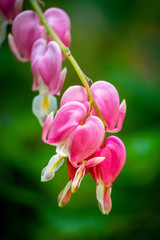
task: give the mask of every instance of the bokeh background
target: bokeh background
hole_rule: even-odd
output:
[[[0,74],[1,86],[0,101],[1,105],[0,110],[0,180],[1,212],[2,240],[9,240],[19,239],[28,240],[77,239],[121,239],[125,240],[130,239],[158,239],[160,227],[160,193],[159,189],[160,179],[160,149],[159,145],[160,141],[160,21],[160,1],[138,0],[133,1],[121,0],[71,0],[47,0],[43,10],[53,6],[62,8],[69,14],[72,25],[71,31],[72,37],[71,51],[83,70],[93,81],[104,80],[111,82],[117,89],[121,100],[126,99],[127,105],[127,112],[122,131],[115,135],[122,139],[127,149],[127,160],[123,170],[113,185],[112,194],[113,207],[109,216],[103,216],[98,208],[95,192],[95,184],[90,175],[85,176],[80,188],[72,197],[69,205],[61,209],[57,204],[57,197],[68,181],[66,163],[59,170],[52,181],[44,183],[39,182],[41,171],[55,152],[55,148],[43,143],[41,139],[42,129],[31,111],[32,99],[38,93],[31,91],[33,77],[31,71],[30,63],[19,63],[10,51],[7,39],[0,50]],[[63,64],[68,68],[67,78],[62,90],[62,94],[70,85],[80,84],[78,77],[67,59]],[[32,9],[29,1],[24,0],[24,9]],[[8,25],[8,32],[12,29]]]

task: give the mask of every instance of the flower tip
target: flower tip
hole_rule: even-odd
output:
[[[58,196],[58,206],[62,208],[63,207],[68,204],[71,198],[71,190],[72,180],[70,180],[65,187],[60,193]]]
[[[125,113],[126,113],[126,108],[127,108],[126,104],[126,100],[124,98],[120,105],[120,112]]]
[[[27,58],[22,56],[17,47],[13,36],[10,32],[8,35],[8,42],[11,50],[13,54],[14,54],[18,61],[23,62],[27,62],[30,60]]]
[[[47,167],[46,167],[42,169],[41,176],[41,182],[46,182],[50,180],[54,177],[54,173],[53,171],[51,175],[47,170]]]

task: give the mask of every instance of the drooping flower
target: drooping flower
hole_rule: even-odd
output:
[[[43,126],[45,120],[49,113],[57,110],[57,104],[56,99],[53,95],[59,95],[65,79],[67,71],[65,67],[62,71],[62,56],[60,48],[58,44],[54,40],[48,43],[43,39],[38,39],[34,44],[32,48],[31,63],[32,70],[34,77],[32,90],[37,90],[40,92],[39,96],[36,96],[33,102],[32,108],[34,113],[38,118],[42,126]]]
[[[0,0],[0,47],[6,36],[6,31],[7,25],[12,23],[13,19],[21,12],[22,8],[23,0]]]
[[[56,146],[56,150],[57,154],[52,163],[49,162],[48,166],[42,172],[42,181],[48,181],[54,176],[54,172],[62,161],[64,157],[68,157],[68,158],[72,165],[76,168],[81,169],[86,159],[98,149],[101,145],[104,139],[105,135],[105,131],[104,126],[102,122],[98,117],[94,116],[90,116],[82,123],[87,114],[87,110],[85,106],[78,102],[71,102],[64,105],[58,110],[54,120],[52,113],[48,116],[45,122],[43,129],[42,138],[43,142],[47,143],[51,145]],[[84,164],[91,166],[95,165],[100,162],[105,158],[102,157],[97,157],[88,162]],[[48,134],[48,139],[46,138]],[[83,176],[83,170],[82,173]]]
[[[46,35],[44,26],[40,25],[40,21],[38,17],[34,11],[28,10],[21,13],[14,19],[12,27],[12,34],[9,34],[8,39],[10,47],[13,53],[19,61],[24,62],[26,62],[30,60],[31,56],[32,47],[34,43],[37,39],[42,38],[46,39]]]
[[[57,8],[48,8],[44,13],[44,15],[47,20],[49,24],[52,28],[63,43],[66,47],[69,47],[71,42],[71,38],[70,31],[71,26],[70,19],[66,12],[61,9]],[[50,36],[49,35],[49,40],[51,41],[55,40]],[[63,58],[64,60],[65,56],[63,53]]]
[[[97,105],[102,115],[108,126],[107,128],[107,132],[117,132],[121,130],[125,116],[126,112],[126,103],[124,99],[120,105],[119,95],[115,87],[111,84],[107,82],[103,81],[98,81],[94,83],[93,83],[91,87],[92,92]],[[80,86],[70,86],[63,95],[61,99],[61,106],[68,102],[72,101],[76,101],[80,102],[86,106],[88,110],[89,108],[89,102],[87,93],[84,87]],[[93,106],[92,108],[91,115],[93,115],[97,116],[97,114]]]
[[[111,190],[112,184],[115,180],[121,171],[125,163],[126,159],[126,151],[125,147],[123,143],[119,138],[114,136],[111,136],[106,139],[104,148],[99,148],[93,155],[92,157],[105,157],[105,159],[99,164],[95,166],[90,168],[89,170],[92,176],[96,183],[96,194],[98,202],[99,207],[102,213],[107,215],[110,211],[112,207],[111,196]]]

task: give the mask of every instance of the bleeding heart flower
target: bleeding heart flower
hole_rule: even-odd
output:
[[[19,61],[24,62],[26,62],[30,60],[31,56],[32,47],[34,43],[37,39],[42,38],[46,39],[46,35],[44,26],[40,25],[40,21],[38,17],[35,13],[34,11],[28,10],[29,11],[24,11],[21,13],[14,19],[12,27],[12,34],[9,34],[8,39],[10,47],[13,53]]]
[[[125,147],[123,143],[119,138],[114,136],[111,136],[106,139],[104,148],[100,148],[91,156],[94,157],[105,157],[104,161],[97,165],[89,169],[90,172],[97,185],[96,186],[96,192],[98,203],[100,209],[103,214],[107,214],[110,212],[112,205],[111,198],[110,193],[111,195],[111,190],[112,184],[115,180],[121,171],[125,163],[126,159],[126,151]]]
[[[45,120],[49,113],[57,111],[57,103],[56,99],[53,95],[59,95],[65,79],[67,71],[65,67],[62,71],[62,56],[60,48],[58,44],[54,40],[48,43],[43,39],[38,39],[34,44],[32,48],[31,63],[32,70],[34,77],[33,85],[32,89],[40,91],[40,95],[35,98],[32,105],[33,113],[37,116],[39,120],[41,125],[43,126]]]
[[[47,44],[47,42],[43,39],[38,39],[34,44],[32,49],[31,62],[32,71],[34,75],[34,80],[32,89],[35,90],[39,90],[40,92],[41,85],[40,87],[41,80],[48,88],[49,93],[53,95],[60,95],[60,92],[64,82],[66,74],[66,67],[62,72],[62,59],[61,50],[58,44],[54,41],[52,41]]]
[[[69,47],[70,45],[71,40],[70,29],[71,24],[70,21],[69,17],[66,12],[61,9],[57,8],[49,8],[44,12],[44,16],[45,16],[49,24],[52,28],[63,43],[66,47]],[[51,41],[55,40],[50,36],[49,39]],[[63,53],[63,59],[65,59],[65,55]]]
[[[111,84],[107,82],[103,81],[98,81],[94,83],[93,83],[91,87],[91,90],[93,94],[94,98],[101,113],[108,126],[107,128],[107,132],[118,132],[121,130],[125,116],[126,112],[126,103],[124,99],[120,105],[119,95],[115,87]],[[80,102],[86,106],[88,110],[89,109],[89,105],[88,96],[86,91],[84,87],[80,86],[70,86],[63,95],[61,99],[61,106],[68,102],[72,101],[76,101]],[[93,115],[97,116],[97,114],[93,106],[91,113],[91,115]]]
[[[83,104],[76,102],[71,102],[64,105],[58,110],[54,120],[53,119],[53,115],[51,114],[48,116],[45,122],[42,135],[42,139],[44,142],[54,146],[56,146],[56,150],[60,160],[62,157],[68,157],[72,165],[76,168],[82,167],[84,161],[100,147],[104,139],[105,135],[105,131],[104,126],[102,122],[98,117],[94,116],[89,116],[82,125],[82,122],[87,114],[87,109]],[[96,161],[89,162],[89,165],[94,165],[103,160],[103,158],[101,157],[94,160]],[[50,168],[51,172],[55,172],[55,167],[56,169],[57,165],[58,160]],[[43,170],[43,179],[45,179],[45,173]],[[50,175],[51,179],[53,174]],[[46,138],[48,134],[48,139]]]
[[[0,0],[0,47],[6,36],[6,32],[7,24],[11,24],[14,18],[21,12],[22,8],[23,0]]]
[[[16,15],[17,15],[21,12],[22,8],[22,5],[24,0],[0,0],[0,11],[4,16],[7,21],[9,22],[7,23],[12,23],[12,21]]]

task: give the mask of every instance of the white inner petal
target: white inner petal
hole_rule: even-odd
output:
[[[70,156],[68,148],[69,141],[69,137],[68,139],[65,140],[67,141],[60,143],[62,144],[58,144],[56,150],[57,154],[58,154],[64,157],[69,157]]]
[[[57,154],[53,156],[48,163],[48,165],[42,170],[41,177],[41,181],[43,182],[51,180],[54,176],[56,171],[62,166],[64,162],[64,158],[61,156]]]
[[[37,96],[33,99],[32,108],[32,110],[34,114],[38,119],[41,125],[42,126],[43,126],[45,121],[47,117],[52,111],[55,112],[56,112],[57,108],[57,102],[56,97],[53,96],[48,94],[41,94]]]
[[[96,188],[96,195],[100,209],[101,210],[103,214],[105,214],[104,205],[103,200],[104,202],[104,198],[105,186],[103,184],[99,183]]]

